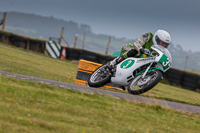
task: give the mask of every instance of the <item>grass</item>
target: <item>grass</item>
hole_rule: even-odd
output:
[[[141,96],[153,98],[165,100],[170,101],[193,105],[200,106],[200,93],[188,90],[175,86],[167,85],[169,84],[158,83],[158,85],[157,85],[152,89],[151,90],[140,95]],[[108,89],[104,88],[100,88],[103,89],[110,90],[123,93],[128,93],[127,91],[115,90],[111,88]]]
[[[60,81],[71,83],[74,83],[75,78],[78,65],[77,63],[73,63],[67,60],[63,61],[50,58],[32,53],[24,52],[10,48],[0,47],[0,71],[21,74],[38,77],[43,78]]]
[[[174,133],[181,132],[198,133],[200,129],[200,114],[193,114],[175,111],[157,105],[151,106],[142,104],[132,103],[124,100],[120,100],[104,96],[105,95],[88,94],[77,91],[68,90],[64,90],[43,84],[20,80],[6,77],[0,76],[0,133],[20,133],[24,132],[29,133],[63,133],[100,133],[105,132],[122,133],[144,133],[152,132],[157,133],[163,133],[167,132]]]
[[[64,61],[58,59],[54,59],[46,57],[43,55],[38,55],[35,53],[28,51],[24,52],[20,51],[15,48],[10,48],[2,47],[0,44],[0,71],[8,72],[27,75],[32,76],[49,79],[59,81],[71,83],[74,83],[76,76],[78,64],[66,60]],[[200,106],[200,93],[195,92],[187,90],[177,87],[159,83],[158,85],[151,90],[141,95],[143,96],[161,99],[178,102],[196,105]]]
[[[154,98],[166,100],[171,101],[183,103],[195,105],[200,106],[200,93],[199,93],[192,91],[187,90],[179,87],[168,85],[160,83],[156,86],[150,91],[146,93],[142,94],[142,96],[144,96]]]

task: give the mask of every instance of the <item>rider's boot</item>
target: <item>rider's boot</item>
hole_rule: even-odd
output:
[[[110,71],[111,70],[115,67],[114,66],[121,62],[125,59],[123,55],[122,55],[118,57],[117,57],[111,61],[107,63],[107,67]]]

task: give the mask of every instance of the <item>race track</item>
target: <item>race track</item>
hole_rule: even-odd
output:
[[[162,100],[150,98],[139,96],[128,94],[117,92],[111,91],[95,88],[83,86],[72,84],[56,81],[40,78],[28,76],[17,74],[10,73],[4,72],[0,72],[0,74],[4,76],[16,78],[18,79],[31,81],[38,82],[50,85],[61,88],[62,89],[70,89],[80,91],[87,93],[92,93],[101,94],[119,99],[125,99],[125,100],[137,103],[141,103],[155,105],[160,105],[164,107],[171,108],[175,110],[190,112],[195,113],[200,113],[200,106],[197,106],[185,104],[174,102]]]

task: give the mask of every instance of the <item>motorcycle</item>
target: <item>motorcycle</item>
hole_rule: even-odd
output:
[[[160,82],[163,78],[163,74],[171,67],[172,59],[170,52],[165,48],[161,46],[153,46],[151,47],[152,51],[149,55],[142,55],[138,58],[130,57],[118,64],[110,71],[107,67],[107,65],[103,65],[96,69],[92,74],[88,80],[88,85],[91,87],[101,87],[106,84],[111,82],[112,83],[119,86],[124,89],[127,88],[128,92],[134,95],[136,95],[141,94],[150,90],[151,89]]]

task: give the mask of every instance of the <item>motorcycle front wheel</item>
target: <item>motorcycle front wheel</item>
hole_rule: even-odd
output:
[[[92,74],[88,80],[88,85],[91,87],[100,87],[110,82],[111,80],[111,76],[109,72],[110,71],[106,69],[106,65],[104,65],[100,67],[95,70]]]
[[[127,90],[128,88],[128,92],[134,95],[142,94],[143,93],[148,91],[154,87],[163,77],[163,75],[161,71],[157,70],[153,71],[152,71],[146,74],[146,75],[143,79],[142,77],[143,75],[142,74],[135,77],[129,84]]]

